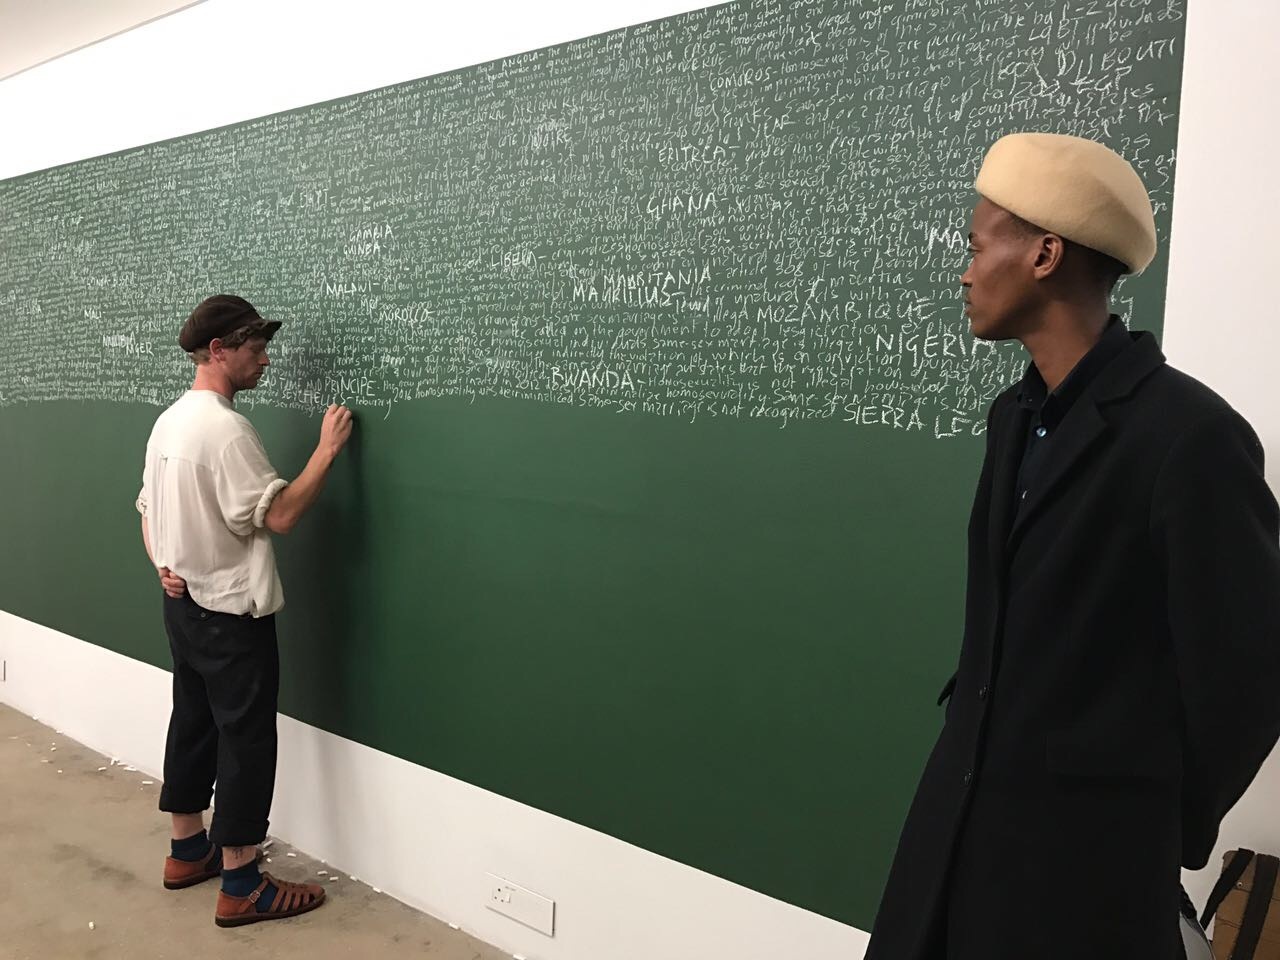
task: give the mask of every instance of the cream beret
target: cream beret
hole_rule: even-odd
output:
[[[975,182],[976,191],[991,202],[1049,232],[1122,261],[1130,273],[1140,273],[1151,263],[1156,251],[1156,235],[1151,201],[1139,176],[1124,158],[1100,143],[1072,136],[1040,133],[1017,133],[1000,138],[989,150]]]

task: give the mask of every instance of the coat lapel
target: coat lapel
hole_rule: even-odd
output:
[[[1051,442],[1036,488],[1030,491],[1009,532],[1004,555],[1011,556],[1018,540],[1028,525],[1063,488],[1082,459],[1103,437],[1109,428],[1101,409],[1104,405],[1126,398],[1148,376],[1164,364],[1165,359],[1151,333],[1133,334],[1134,342],[1114,359],[1072,406]],[[1013,483],[1016,475],[1025,434],[1020,434],[1017,446]],[[1006,499],[1012,511],[1013,489],[1010,485]]]
[[[1034,485],[1018,513],[1009,534],[1008,549],[1012,554],[1016,541],[1029,522],[1058,491],[1068,478],[1076,465],[1106,432],[1107,424],[1100,412],[1093,397],[1086,391],[1073,405],[1058,428],[1057,435],[1050,440],[1047,458]]]
[[[993,437],[993,469],[989,512],[988,543],[991,568],[999,577],[1005,568],[1004,560],[1014,505],[1014,489],[1020,465],[1024,440],[1030,419],[1030,412],[1009,402],[998,423],[992,423]]]

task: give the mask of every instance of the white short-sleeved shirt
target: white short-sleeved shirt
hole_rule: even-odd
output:
[[[276,566],[270,533],[264,526],[266,513],[273,499],[287,484],[270,465],[257,432],[223,395],[211,390],[189,390],[158,417],[147,445],[142,489],[135,505],[146,519],[154,563],[186,579],[189,596],[202,607],[219,612],[260,617],[277,612],[285,602]]]

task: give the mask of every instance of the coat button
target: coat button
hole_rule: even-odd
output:
[[[984,700],[987,698],[989,691],[989,686],[982,686],[978,693],[979,699]]]

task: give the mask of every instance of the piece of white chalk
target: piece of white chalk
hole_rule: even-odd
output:
[[[99,773],[107,770],[108,768],[105,766],[104,766],[97,768]]]
[[[274,839],[268,839],[261,845],[263,850],[269,849],[274,842]]]
[[[95,923],[91,920],[88,924],[90,930],[94,930],[95,928]]]
[[[153,785],[155,781],[151,780],[143,780],[142,783],[144,785]]]
[[[378,888],[374,887],[372,889],[375,894],[381,894],[382,891]]]
[[[339,878],[336,876],[330,876],[328,879],[329,882],[336,882]]]
[[[325,875],[329,872],[325,869],[321,869],[317,871],[318,875]]]
[[[58,769],[57,772],[58,774],[62,774],[64,772],[60,769]]]
[[[460,929],[459,925],[453,923],[449,923],[450,928],[454,929],[455,930],[460,930]]]
[[[291,852],[287,852],[286,855],[288,857],[296,857],[296,853]]]
[[[357,877],[353,876],[349,876],[349,881],[354,882],[358,882],[358,881]]]

